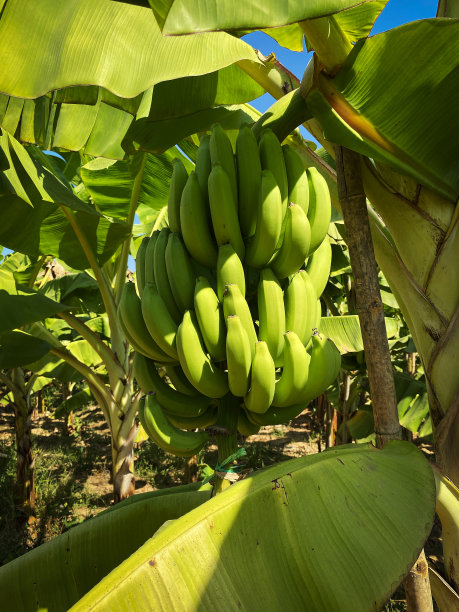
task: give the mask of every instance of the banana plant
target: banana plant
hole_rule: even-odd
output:
[[[369,82],[383,84],[392,82],[392,67],[403,57],[411,57],[409,52],[404,53],[402,40],[408,39],[408,46],[421,37],[423,26],[413,27],[392,39],[390,33],[352,45],[358,39],[364,39],[385,2],[328,2],[319,8],[314,4],[308,7],[299,2],[285,11],[283,6],[273,2],[253,2],[254,10],[248,11],[247,4],[228,10],[223,3],[216,3],[213,9],[190,11],[184,2],[157,3],[150,1],[160,24],[168,34],[201,31],[228,29],[235,31],[274,27],[294,24],[289,33],[298,38],[305,30],[308,43],[322,63],[315,61],[307,71],[301,91],[294,78],[284,79],[286,71],[261,60],[255,53],[247,61],[240,60],[238,66],[279,99],[292,89],[297,88],[297,92],[287,96],[281,102],[282,112],[273,112],[270,121],[282,137],[305,120],[310,130],[328,149],[329,154],[335,153],[331,144],[339,143],[356,150],[375,162],[369,168],[387,178],[388,170],[382,165],[388,161],[399,171],[412,174],[416,180],[425,181],[444,198],[454,197],[452,186],[452,169],[454,165],[454,149],[443,146],[444,142],[422,139],[421,155],[416,154],[418,142],[411,146],[397,138],[398,133],[387,133],[386,142],[381,134],[386,135],[381,126],[379,132],[371,128],[380,126],[382,108],[392,108],[388,102],[396,103],[400,82],[395,81],[393,87],[380,96],[374,96],[376,108],[366,108],[360,100],[361,116],[352,113],[352,102],[357,104],[359,89],[352,81],[354,73],[367,78],[359,92],[367,93]],[[177,110],[172,122],[164,114],[159,121],[153,116],[144,116],[133,122],[123,141],[127,150],[160,150],[172,144],[168,138],[176,142],[186,136],[205,129],[228,109],[202,105],[191,117],[188,108],[182,115]],[[415,109],[422,109],[424,100],[419,100],[416,95],[429,79],[437,79],[434,91],[438,90],[436,101],[444,102],[436,117],[441,138],[455,121],[445,104],[451,100],[457,88],[450,88],[448,79],[433,61],[427,74],[418,71],[415,57],[409,75],[417,74],[414,80],[402,79],[402,90],[415,101]],[[400,257],[386,229],[374,221],[381,238],[376,252],[386,276],[394,289],[395,263],[400,276]],[[440,46],[454,54],[456,37],[451,36],[451,26],[449,22],[434,30],[439,37],[434,40],[427,34],[422,43],[422,49],[435,59],[435,52]],[[314,155],[300,144],[306,163],[318,166],[333,183],[333,171],[321,156]],[[11,26],[16,3],[8,3],[2,14],[6,31],[15,32],[15,28]],[[4,100],[6,109],[10,111],[8,119],[21,116],[21,126],[32,115],[18,111],[11,99]],[[404,301],[398,299],[410,285],[404,282],[397,290],[397,298],[403,310]],[[1,88],[10,94],[20,97],[25,95],[11,85]],[[375,55],[385,53],[390,47],[389,62],[375,61]],[[362,70],[353,72],[355,58],[363,60]],[[410,126],[413,122],[413,107],[406,104],[403,108],[410,113]],[[444,222],[449,213],[445,215],[441,214],[433,215],[437,222]],[[424,115],[417,123],[419,134],[419,126],[431,123]],[[54,86],[48,84],[44,90],[36,89],[35,95],[40,95]],[[372,200],[368,185],[370,181],[367,172],[365,176],[368,194]],[[424,360],[424,354],[416,336],[416,343]],[[405,317],[411,326],[412,322],[404,308]],[[424,211],[425,197],[418,209]],[[396,108],[392,114],[398,117],[400,108]],[[359,120],[367,114],[369,118],[367,122]],[[444,230],[449,238],[456,234]],[[68,28],[62,28],[58,33],[69,32]],[[425,104],[426,113],[433,107]],[[451,213],[445,223],[450,226]],[[450,476],[448,466],[442,465]],[[34,55],[42,56],[34,48]],[[35,75],[40,74],[34,65]],[[169,537],[175,537],[169,529]],[[348,65],[344,64],[349,54]],[[434,357],[442,353],[439,349]],[[194,39],[190,36],[181,40]],[[61,81],[60,86],[69,84]],[[384,250],[386,242],[390,245]],[[187,11],[185,20],[183,11]],[[333,106],[335,99],[339,103]]]
[[[369,200],[376,256],[407,321],[421,358],[428,383],[430,412],[434,429],[437,460],[443,471],[453,482],[458,482],[458,380],[454,365],[458,351],[457,319],[459,288],[456,271],[457,249],[457,152],[451,143],[445,143],[445,134],[458,129],[457,115],[453,110],[457,96],[457,46],[459,25],[455,5],[440,4],[438,18],[415,22],[369,38],[362,36],[361,25],[374,22],[376,3],[369,2],[356,11],[331,12],[330,16],[319,18],[303,13],[300,25],[309,49],[314,49],[314,55],[306,70],[300,87],[290,95],[289,107],[303,110],[287,115],[287,102],[279,103],[279,114],[271,113],[278,121],[278,134],[282,137],[302,121],[323,145],[328,154],[335,157],[334,145],[340,145],[360,153],[364,186]],[[174,10],[156,12],[164,33],[172,34],[204,30],[272,27],[286,25],[287,21],[274,9],[268,14],[262,11],[254,24],[248,25],[246,6],[230,14],[216,2],[216,8],[185,23],[182,17],[183,4],[179,1],[172,3]],[[459,582],[459,569],[454,555],[447,559],[449,581],[456,590]],[[425,139],[425,125],[433,125],[429,139]],[[352,32],[346,17],[354,17]],[[354,45],[356,29],[361,39]],[[422,57],[412,49],[422,49]]]

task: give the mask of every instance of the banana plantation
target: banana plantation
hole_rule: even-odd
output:
[[[0,530],[22,540],[21,548],[0,545],[0,611],[187,611],[452,612],[459,609],[459,0],[440,0],[430,17],[374,33],[382,11],[396,0],[253,0],[231,3],[221,0],[0,0]],[[90,518],[67,522],[50,534],[50,508],[59,506],[63,517],[72,503],[70,489],[60,490],[59,472],[76,456],[89,476],[103,463],[107,470],[104,500]],[[291,454],[270,455],[268,441],[302,423],[302,439],[318,441]],[[292,50],[301,60],[301,79],[273,53],[264,56],[252,43],[254,32],[263,32],[273,49]],[[40,425],[46,421],[59,466],[52,470]],[[264,113],[257,108],[264,93],[271,99]]]

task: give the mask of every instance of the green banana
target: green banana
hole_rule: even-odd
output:
[[[176,390],[186,395],[193,396],[199,395],[199,393],[188,380],[182,370],[180,365],[166,365],[165,368],[166,373],[172,384]]]
[[[172,163],[173,167],[168,197],[168,206],[167,210],[168,214],[168,224],[172,232],[181,232],[180,213],[180,203],[183,190],[187,181],[188,175],[187,171],[183,163],[179,158],[175,158]]]
[[[180,429],[191,430],[198,428],[203,429],[215,424],[217,420],[218,411],[216,406],[210,406],[203,414],[196,417],[181,417],[173,415],[167,415],[171,423]]]
[[[308,252],[310,239],[310,228],[308,218],[300,206],[292,203],[288,206],[285,218],[285,228],[284,237],[280,248],[275,255],[273,259],[269,264],[277,275],[279,279],[283,279],[299,270],[303,263]]]
[[[325,236],[324,240],[314,252],[307,260],[306,268],[316,292],[317,296],[321,296],[325,289],[330,275],[332,256],[332,250],[330,240],[328,236]]]
[[[308,380],[311,357],[307,352],[301,340],[295,333],[290,331],[285,334],[284,359],[284,364],[281,376],[276,384],[274,396],[272,404],[277,407],[285,407],[303,402],[304,389]]]
[[[196,276],[188,253],[179,234],[174,232],[169,235],[165,253],[165,260],[167,273],[171,289],[175,302],[182,313],[188,309],[193,308],[193,299],[195,286]]]
[[[146,249],[145,254],[144,263],[145,275],[144,280],[145,284],[149,282],[155,283],[154,270],[154,251],[157,239],[159,235],[160,231],[155,229],[150,236]]]
[[[218,368],[206,353],[196,316],[193,311],[186,311],[182,322],[179,326],[177,334],[177,348],[181,366],[188,379],[198,391],[209,397],[216,398],[222,397],[229,391],[227,374],[223,370]]]
[[[174,299],[167,272],[165,257],[166,249],[170,232],[169,228],[162,228],[157,238],[154,251],[154,268],[155,282],[158,292],[163,299],[172,318],[178,325],[181,320],[181,314]]]
[[[252,359],[255,351],[255,345],[258,340],[249,306],[246,300],[242,294],[237,284],[228,284],[226,287],[223,298],[223,309],[225,321],[227,321],[229,316],[234,315],[238,315],[243,326],[248,336],[251,350]]]
[[[304,411],[307,406],[305,403],[303,403],[281,408],[272,406],[263,414],[247,412],[248,419],[254,424],[261,426],[275,425],[277,424],[286,423],[293,419]]]
[[[229,180],[234,201],[237,205],[238,198],[236,169],[232,146],[227,134],[219,124],[213,124],[209,144],[212,167],[218,165],[222,166]],[[209,192],[209,201],[210,199],[210,190]]]
[[[259,142],[259,147],[262,170],[270,170],[273,174],[275,178],[281,194],[282,217],[285,215],[288,203],[288,182],[287,175],[282,148],[278,139],[274,132],[270,129],[265,129],[262,133]]]
[[[308,177],[300,156],[287,144],[282,147],[288,182],[288,202],[299,205],[307,215],[309,204],[309,192]]]
[[[139,386],[144,393],[154,391],[165,410],[172,415],[180,417],[196,417],[204,413],[211,402],[210,398],[199,395],[192,396],[184,394],[172,388],[160,375],[157,370],[153,361],[138,353],[135,353],[133,361],[133,374]]]
[[[172,318],[166,305],[163,299],[155,287],[152,283],[146,283],[141,301],[141,306],[143,318],[148,331],[154,340],[165,353],[178,361],[178,356],[176,346],[176,341],[177,325]]]
[[[265,266],[272,257],[278,243],[281,234],[283,215],[280,191],[273,173],[269,170],[264,170],[262,173],[260,194],[258,200],[258,209],[255,233],[248,243],[246,253],[246,264],[256,268],[261,268]]]
[[[260,426],[254,424],[249,420],[245,411],[241,408],[239,413],[238,418],[237,428],[240,434],[245,437],[248,437],[255,434],[260,430]]]
[[[244,124],[239,130],[236,142],[236,157],[238,188],[238,201],[239,217],[242,235],[248,238],[254,234],[256,225],[258,204],[261,185],[261,165],[257,140],[252,130],[248,125]]]
[[[340,369],[341,361],[340,353],[332,341],[323,335],[317,333],[312,336],[312,347],[310,350],[310,357],[309,376],[306,384],[303,388],[300,401],[308,403],[326,391],[327,388],[331,385],[338,375]]]
[[[150,335],[143,319],[141,305],[141,301],[136,292],[134,283],[129,282],[124,285],[118,309],[118,317],[122,328],[128,341],[135,350],[152,359],[160,363],[170,363],[176,361],[162,350]]]
[[[189,176],[183,192],[180,207],[181,232],[186,248],[193,258],[199,263],[209,268],[214,268],[217,260],[217,248],[210,227],[208,201],[203,196],[196,173],[192,172]]]
[[[212,167],[210,153],[210,134],[205,134],[200,141],[196,159],[195,171],[204,200],[208,201],[208,178]],[[209,220],[210,218],[210,210],[209,212]]]
[[[275,366],[267,344],[263,341],[258,341],[255,346],[255,354],[252,362],[251,373],[251,381],[250,388],[247,394],[244,398],[244,403],[247,409],[251,412],[262,414],[268,410],[272,403],[274,396],[276,380],[275,375]]]
[[[238,214],[237,197],[235,198],[231,188],[229,177],[222,165],[216,164],[212,168],[208,181],[208,190],[210,211],[211,211],[212,224],[217,244],[220,246],[227,243],[230,243],[242,261],[245,255],[245,247],[240,228]]]
[[[294,331],[305,346],[308,342],[312,334],[312,330],[315,325],[316,320],[317,298],[313,284],[305,270],[301,270],[292,276],[286,289],[284,296],[285,305],[286,331]]]
[[[136,258],[136,263],[135,278],[137,293],[141,298],[145,284],[145,254],[150,238],[148,237],[144,237],[141,242],[137,251]]]
[[[244,298],[246,289],[244,269],[241,261],[231,244],[224,244],[219,247],[216,272],[217,274],[217,295],[219,300],[222,301],[226,284],[229,284],[233,283],[238,285]]]
[[[195,288],[194,301],[194,306],[199,326],[207,351],[214,361],[220,362],[226,360],[226,327],[223,314],[222,305],[206,277],[198,277]]]
[[[158,400],[155,394],[150,394],[142,398],[139,404],[139,418],[146,432],[153,441],[162,449],[175,455],[187,457],[195,455],[199,452],[209,439],[209,435],[205,432],[184,431],[174,426],[167,417]]]
[[[311,238],[309,248],[309,254],[315,251],[323,241],[328,231],[331,219],[331,199],[328,187],[326,181],[315,167],[309,167],[307,170],[309,189],[309,203],[308,216],[311,228]]]
[[[247,393],[249,385],[249,379],[251,364],[251,349],[248,336],[238,316],[236,315],[230,315],[227,320],[227,327],[226,348],[228,375],[228,383],[230,391],[233,395],[240,397],[244,397]]]
[[[284,336],[286,329],[286,320],[284,306],[283,292],[280,284],[274,272],[270,268],[266,268],[261,271],[257,296],[258,299],[259,339],[266,342],[274,362],[277,366],[282,364],[282,357],[284,346]]]

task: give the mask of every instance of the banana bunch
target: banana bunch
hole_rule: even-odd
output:
[[[194,170],[189,175],[180,159],[174,160],[167,207],[169,226],[143,239],[137,254],[135,283],[126,283],[118,309],[120,324],[135,351],[134,374],[145,395],[139,415],[144,428],[161,447],[175,454],[195,454],[208,439],[207,433],[192,431],[216,423],[218,399],[230,393],[240,399],[239,432],[249,436],[264,425],[281,423],[292,419],[331,384],[339,372],[340,356],[334,344],[317,332],[321,315],[320,297],[330,274],[331,247],[327,233],[331,215],[331,202],[326,182],[314,167],[305,170],[299,155],[287,145],[281,146],[272,130],[263,131],[258,142],[249,126],[243,126],[238,133],[235,152],[225,131],[217,123],[201,141]]]

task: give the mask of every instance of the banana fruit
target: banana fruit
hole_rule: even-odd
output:
[[[175,426],[169,419],[165,413],[155,394],[148,394],[141,399],[139,407],[139,417],[142,425],[145,431],[149,436],[159,447],[168,452],[178,456],[189,457],[198,453],[209,440],[209,435],[205,432],[184,431]]]
[[[320,297],[328,281],[331,262],[331,248],[328,232],[331,215],[331,203],[326,182],[314,167],[305,169],[300,156],[288,145],[282,146],[271,129],[264,129],[259,140],[248,125],[241,126],[235,142],[235,153],[228,134],[216,123],[210,133],[201,137],[194,171],[188,173],[182,161],[174,161],[167,205],[169,226],[143,239],[137,253],[136,285],[126,284],[118,309],[120,324],[135,351],[134,374],[146,396],[141,416],[150,435],[163,449],[179,454],[196,452],[207,441],[207,434],[190,431],[217,423],[217,401],[228,393],[239,398],[238,429],[244,435],[251,435],[264,425],[285,422],[299,414],[312,399],[323,393],[336,377],[340,368],[340,355],[334,344],[317,332],[321,314]]]

